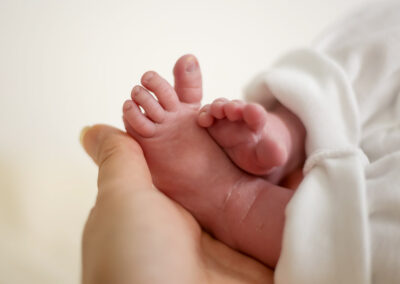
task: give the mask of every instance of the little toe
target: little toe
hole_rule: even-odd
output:
[[[200,110],[197,121],[200,126],[203,127],[209,127],[213,124],[214,120],[214,117],[210,114],[210,104],[206,105]]]
[[[141,81],[143,86],[155,94],[163,108],[168,111],[173,111],[177,109],[179,102],[177,95],[175,91],[171,85],[167,81],[154,71],[147,71],[142,77]]]
[[[136,104],[131,100],[126,100],[123,106],[123,116],[124,120],[130,125],[130,127],[135,133],[129,132],[135,136],[136,133],[143,137],[149,138],[155,135],[156,125],[151,121],[144,115]]]
[[[229,102],[224,105],[224,111],[227,118],[231,121],[238,121],[242,119],[243,118],[243,114],[244,102],[236,100],[232,100],[234,101]]]
[[[178,59],[173,70],[175,81],[175,89],[180,101],[187,103],[200,103],[202,96],[202,78],[200,69],[199,64],[195,56],[189,54],[185,55]]]
[[[164,120],[165,115],[165,111],[164,110],[153,96],[146,90],[143,87],[139,86],[135,86],[132,90],[131,95],[132,99],[136,104],[141,106],[145,112],[145,113],[151,120],[155,122],[160,123]]]
[[[222,119],[225,118],[224,106],[228,101],[227,99],[223,98],[219,98],[215,100],[214,100],[212,104],[210,106],[210,114],[216,118],[218,119]]]
[[[267,112],[261,105],[253,103],[251,103],[244,106],[243,111],[243,118],[246,123],[249,127],[251,129],[255,131],[259,130],[260,129],[265,125],[267,118]]]

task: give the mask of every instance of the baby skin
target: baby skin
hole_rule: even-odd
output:
[[[304,160],[304,142],[305,130],[299,119],[287,109],[278,103],[268,113],[260,104],[248,103],[237,100],[229,101],[224,98],[219,98],[210,105],[204,106],[201,110],[198,119],[198,124],[203,127],[208,128],[209,133],[217,143],[237,166],[243,170],[251,174],[261,176],[274,183],[277,184],[283,179],[300,168]]]
[[[155,72],[146,72],[141,79],[142,86],[134,86],[130,99],[123,104],[123,117],[126,130],[141,146],[152,175],[154,186],[188,210],[209,233],[229,246],[257,259],[270,267],[275,267],[280,253],[284,219],[284,209],[295,191],[276,184],[301,166],[304,158],[304,129],[298,119],[282,106],[277,106],[272,112],[267,112],[258,105],[235,101],[230,102],[220,99],[200,109],[200,103],[202,96],[202,83],[199,65],[195,57],[191,55],[180,57],[174,68],[175,88]]]

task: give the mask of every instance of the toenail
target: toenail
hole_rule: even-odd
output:
[[[189,57],[191,58],[187,59],[186,68],[185,67],[186,72],[193,72],[196,68],[197,66],[196,61],[194,57]]]
[[[147,82],[154,76],[154,72],[148,72],[144,75],[143,80],[143,81]]]
[[[124,112],[127,111],[132,108],[132,104],[130,100],[128,100],[124,102],[123,106],[123,110]]]
[[[139,92],[139,87],[137,86],[135,86],[132,91],[133,96],[134,95],[137,95]]]
[[[198,119],[203,119],[207,117],[207,113],[203,111],[201,112],[200,112],[198,117],[200,118]]]
[[[203,111],[199,113],[198,119],[198,123],[203,127],[207,127],[211,126],[213,122],[213,118],[207,113],[204,111]]]

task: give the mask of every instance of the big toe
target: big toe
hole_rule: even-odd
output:
[[[173,71],[175,79],[175,89],[181,102],[190,103],[200,103],[202,96],[202,78],[200,69],[199,64],[195,56],[189,54],[181,57],[176,63]]]

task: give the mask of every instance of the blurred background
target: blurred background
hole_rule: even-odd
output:
[[[186,53],[193,53],[198,57],[204,76],[204,103],[211,102],[215,97],[241,98],[243,86],[257,73],[268,68],[279,56],[289,50],[307,45],[333,20],[366,0],[262,0],[143,1],[33,0],[0,0],[0,217],[0,283],[80,283],[80,242],[83,225],[95,198],[97,169],[81,148],[78,139],[81,127],[98,123],[107,123],[121,128],[121,104],[129,97],[132,86],[138,83],[142,73],[153,68],[172,82],[172,68],[177,58]]]

